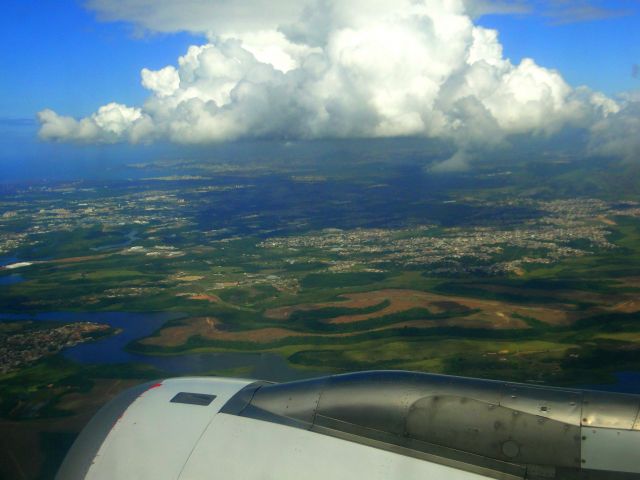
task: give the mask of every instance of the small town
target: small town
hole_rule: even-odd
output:
[[[72,347],[81,343],[92,340],[97,336],[106,334],[111,328],[107,325],[90,322],[78,322],[54,328],[37,329],[25,332],[8,335],[0,335],[0,374],[6,374],[19,369],[44,357],[56,354],[65,348]]]
[[[507,272],[518,273],[524,264],[551,264],[568,257],[588,255],[597,250],[616,248],[607,238],[610,233],[607,227],[612,221],[608,219],[609,215],[637,215],[637,209],[615,211],[603,201],[575,199],[546,202],[519,202],[539,209],[544,215],[521,224],[511,225],[506,228],[495,226],[461,227],[442,229],[433,224],[404,229],[362,229],[347,231],[328,229],[316,234],[268,239],[258,245],[267,249],[288,249],[292,251],[308,249],[324,252],[338,256],[330,271],[348,271],[359,265],[369,268],[379,269],[392,264],[404,267],[419,266],[436,266],[432,273],[480,273],[497,274]],[[515,251],[514,258],[509,258],[509,250]],[[573,246],[579,243],[581,248]]]

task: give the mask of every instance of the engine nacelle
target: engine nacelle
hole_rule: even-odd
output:
[[[57,475],[58,480],[177,479],[341,479],[463,480],[482,479],[640,479],[640,396],[547,387],[438,375],[392,371],[377,371],[332,376],[281,384],[221,378],[176,378],[142,385],[126,391],[102,408],[80,434]]]

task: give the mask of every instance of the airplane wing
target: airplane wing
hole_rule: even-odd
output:
[[[438,480],[523,479],[640,479],[640,396],[548,387],[411,372],[372,371],[277,384],[248,380],[217,378],[176,378],[145,384],[126,391],[102,408],[80,434],[67,456],[56,478],[60,480],[163,480],[195,480],[214,479],[237,480],[364,479]]]

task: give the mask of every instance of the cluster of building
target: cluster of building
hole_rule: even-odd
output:
[[[83,188],[71,186],[57,187],[31,187],[25,192],[4,199],[0,204],[0,254],[13,251],[23,246],[37,245],[45,235],[54,232],[68,232],[82,228],[92,228],[99,224],[104,231],[136,226],[149,226],[157,233],[193,224],[181,210],[187,206],[187,202],[179,195],[178,190],[120,190],[112,191],[107,187]]]
[[[111,328],[107,325],[90,322],[79,322],[53,328],[35,329],[12,334],[0,335],[0,373],[4,374],[18,369],[43,357],[55,354],[64,349],[92,339],[98,334],[106,334]]]
[[[613,211],[607,203],[599,200],[575,199],[543,202],[529,200],[502,202],[499,206],[524,206],[533,207],[542,214],[515,226],[505,228],[484,226],[435,229],[433,225],[423,225],[407,229],[360,229],[347,231],[328,229],[315,234],[267,239],[258,245],[264,249],[283,249],[294,252],[302,249],[324,253],[337,259],[329,271],[345,271],[356,268],[378,269],[390,264],[405,267],[431,267],[434,273],[480,273],[493,274],[507,272],[518,272],[527,264],[551,264],[568,257],[587,255],[597,250],[610,249],[615,247],[608,239],[609,231],[607,227],[613,223],[605,217]]]
[[[493,201],[461,197],[458,202],[477,207],[488,207],[509,212],[518,207],[532,214],[521,217],[515,215],[509,222],[488,220],[481,225],[449,228],[426,224],[407,228],[388,229],[384,228],[347,230],[327,229],[316,233],[269,238],[259,243],[251,258],[241,253],[241,261],[263,266],[266,261],[274,266],[272,274],[226,271],[222,278],[213,278],[212,289],[269,284],[281,290],[297,290],[299,275],[280,272],[283,263],[323,262],[329,272],[380,271],[393,267],[426,269],[437,274],[466,273],[497,274],[508,272],[520,272],[530,264],[552,264],[564,258],[591,254],[595,251],[614,248],[608,237],[616,216],[623,215],[640,217],[640,204],[632,202],[608,203],[602,200],[581,198],[545,201],[523,198]],[[213,204],[211,193],[250,188],[254,185],[194,185],[187,188],[180,184],[172,184],[173,177],[167,177],[156,187],[141,189],[133,185],[110,189],[107,185],[88,187],[78,184],[33,187],[0,200],[0,256],[14,252],[21,247],[42,244],[51,232],[69,232],[98,225],[106,232],[127,229],[132,231],[119,245],[109,245],[109,239],[90,245],[95,252],[115,249],[123,255],[143,255],[151,260],[167,260],[195,253],[208,256],[203,261],[215,267],[215,252],[233,251],[233,242],[242,239],[233,223],[204,225],[199,216]],[[134,297],[150,294],[149,285],[124,285],[103,292],[101,298]],[[262,221],[256,213],[234,219],[264,238],[277,230],[259,230]],[[29,265],[16,260],[1,268],[16,268]],[[304,268],[287,268],[283,270],[304,272]],[[315,178],[300,177],[300,181],[315,181]],[[212,249],[203,254],[202,246]],[[185,176],[174,180],[192,180]]]

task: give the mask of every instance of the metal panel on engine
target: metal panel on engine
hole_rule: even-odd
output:
[[[593,470],[635,473],[640,473],[640,431],[626,430],[619,430],[604,428],[583,428],[582,455],[584,468]]]
[[[407,420],[407,435],[418,440],[461,450],[495,459],[523,464],[548,465],[567,467],[580,467],[580,428],[553,420],[512,409],[458,396],[434,396],[421,399],[413,405]]]
[[[600,427],[630,430],[635,429],[640,430],[640,425],[636,425],[636,421],[640,410],[640,400],[638,396],[603,392],[589,391],[584,393],[582,415],[582,425],[590,427]]]
[[[580,426],[582,396],[581,392],[577,391],[525,385],[507,384],[500,401],[500,405],[517,411],[558,421],[566,424]]]

